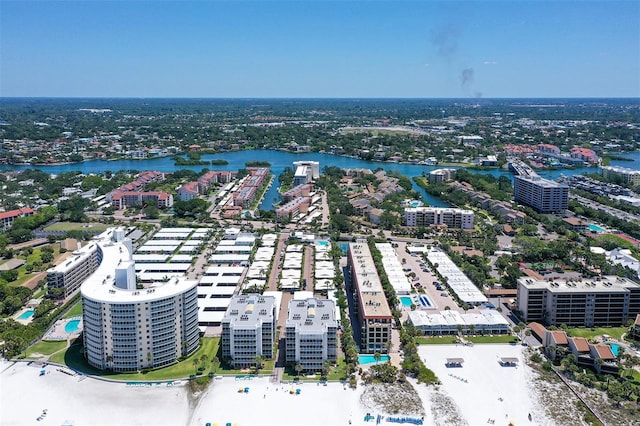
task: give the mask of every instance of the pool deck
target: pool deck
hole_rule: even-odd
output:
[[[23,325],[26,325],[32,322],[34,318],[34,315],[31,315],[30,317],[22,319],[18,318],[25,313],[25,312],[33,310],[32,308],[22,308],[18,313],[13,316],[13,319]]]
[[[44,336],[42,340],[57,340],[57,341],[74,339],[79,336],[82,330],[82,316],[73,316],[75,317],[59,319],[47,332]],[[65,331],[65,327],[68,322],[74,320],[80,320],[80,324],[78,325],[78,329],[72,333],[68,333]]]

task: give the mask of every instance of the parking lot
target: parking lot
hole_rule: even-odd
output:
[[[434,283],[438,282],[438,278],[433,274],[420,254],[412,255],[406,252],[406,242],[399,242],[391,241],[395,246],[397,243],[396,252],[397,256],[400,260],[407,275],[414,273],[417,279],[414,280],[409,277],[409,280],[416,289],[420,287],[424,289],[426,294],[433,306],[430,308],[423,308],[421,304],[415,303],[420,309],[425,309],[437,311],[445,310],[446,306],[455,311],[464,312],[451,297],[445,288],[438,290]],[[410,310],[407,307],[403,309]]]

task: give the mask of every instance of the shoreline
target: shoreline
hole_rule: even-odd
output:
[[[200,152],[203,156],[259,150],[275,151],[298,155],[313,154],[315,153],[353,159],[361,161],[371,162],[385,164],[396,164],[416,166],[439,167],[456,167],[473,168],[478,166],[473,164],[457,163],[450,163],[444,162],[432,165],[406,161],[391,161],[377,160],[373,159],[369,160],[351,155],[330,153],[330,152],[317,151],[301,152],[278,148],[254,148],[250,149],[246,149],[222,151],[213,153],[209,152]],[[174,154],[143,158],[126,158],[120,157],[96,159],[88,159],[78,162],[37,163],[9,163],[3,164],[9,166],[18,166],[43,167],[76,164],[81,164],[93,161],[103,161],[107,162],[122,161],[131,161],[142,162],[183,155],[186,153],[178,153]],[[630,151],[611,153],[607,153],[616,156],[632,155],[640,153],[640,149],[634,151]],[[479,167],[478,170],[487,170],[500,169],[500,166]],[[615,161],[636,162],[632,159],[612,159]],[[188,163],[183,166],[190,166]],[[602,155],[603,158],[608,155]],[[182,165],[176,165],[177,168]],[[229,164],[228,160],[225,165]],[[599,168],[599,165],[594,168]]]

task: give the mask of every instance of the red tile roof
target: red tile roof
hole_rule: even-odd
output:
[[[605,360],[611,360],[615,359],[615,356],[614,356],[610,346],[605,344],[598,344],[596,345],[591,345],[595,348],[598,358]]]
[[[572,342],[573,342],[574,346],[578,352],[589,352],[589,344],[586,338],[578,337],[574,337],[576,338],[571,338]]]
[[[560,330],[554,330],[556,331],[551,331],[552,338],[554,342],[558,345],[567,345],[568,343],[567,336],[565,332]]]
[[[533,322],[529,324],[529,328],[531,329],[532,333],[542,340],[547,330],[546,329],[542,324],[535,322]]]
[[[36,212],[30,208],[26,207],[24,208],[18,209],[0,213],[0,219],[13,218],[11,217],[15,218],[20,217],[26,215],[32,215]]]

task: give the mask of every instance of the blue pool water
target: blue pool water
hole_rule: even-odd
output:
[[[346,242],[339,242],[338,245],[342,252],[346,254],[348,251],[348,243]]]
[[[424,295],[420,295],[419,298],[420,303],[424,306],[427,307],[431,307],[433,306],[428,297]]]
[[[619,345],[614,343],[610,343],[609,345],[611,348],[611,352],[612,350],[613,355],[617,357],[619,353]]]
[[[79,327],[80,320],[78,319],[74,320],[69,320],[65,326],[65,332],[68,333],[73,333],[77,331]]]
[[[405,296],[400,297],[400,299],[403,306],[410,307],[413,303],[413,301],[411,297]]]
[[[360,355],[358,356],[359,360],[359,364],[363,365],[368,364],[376,363],[376,361],[373,355]],[[384,363],[390,359],[389,355],[381,355],[381,357],[379,361],[380,363]]]
[[[588,224],[588,228],[592,231],[599,233],[606,232],[606,230],[605,229],[594,224],[590,224],[589,226]]]
[[[410,204],[410,206],[416,208],[414,207],[419,207],[422,203],[419,201],[412,201]]]
[[[330,245],[329,241],[317,241],[316,243],[317,245],[325,247]]]
[[[26,320],[30,318],[34,315],[35,311],[33,310],[28,310],[24,312],[16,319],[22,320]]]

